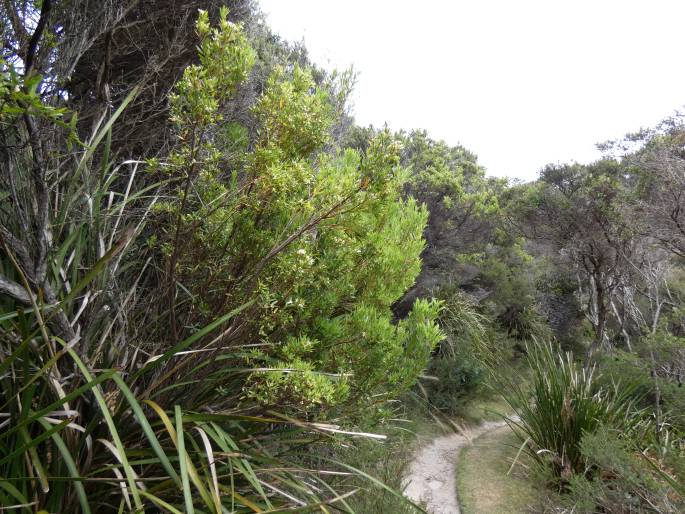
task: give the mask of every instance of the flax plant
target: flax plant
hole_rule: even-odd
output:
[[[640,413],[634,406],[634,387],[628,384],[616,384],[610,389],[599,388],[595,379],[595,369],[585,369],[576,362],[570,353],[562,354],[555,347],[553,343],[527,344],[527,362],[531,370],[530,384],[495,378],[498,389],[515,414],[506,420],[523,443],[522,447],[535,461],[544,466],[549,466],[554,476],[567,481],[573,473],[582,473],[587,467],[580,448],[581,440],[585,434],[592,433],[600,426],[612,427],[620,432],[630,432],[640,420]]]

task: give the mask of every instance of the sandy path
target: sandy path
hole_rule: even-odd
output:
[[[406,486],[404,494],[413,501],[420,504],[424,503],[428,512],[432,514],[459,514],[460,511],[456,493],[456,466],[460,449],[481,434],[505,425],[504,421],[489,421],[472,428],[464,429],[459,433],[436,438],[426,445],[420,448],[410,466],[409,473],[406,479]]]

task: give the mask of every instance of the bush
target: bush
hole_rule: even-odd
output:
[[[486,373],[482,363],[478,361],[467,347],[452,355],[443,355],[432,358],[426,373],[431,377],[424,385],[431,404],[446,414],[451,415],[460,414],[467,403],[475,397],[482,389]]]
[[[599,387],[593,370],[584,369],[575,363],[570,352],[562,356],[551,342],[534,346],[528,345],[527,362],[531,369],[530,391],[513,381],[500,381],[497,387],[516,415],[507,421],[525,446],[526,450],[535,461],[551,470],[552,474],[563,483],[568,481],[573,473],[582,473],[586,465],[581,449],[581,442],[584,435],[594,432],[598,427],[605,425],[623,432],[629,432],[640,421],[632,399],[633,386],[624,384],[606,388]]]
[[[253,349],[245,358],[254,371],[242,385],[244,397],[264,409],[281,407],[286,414],[311,419],[328,415],[331,407],[346,406],[353,410],[390,390],[398,394],[412,386],[442,334],[435,323],[440,304],[429,301],[416,302],[408,317],[394,324],[390,307],[410,287],[419,272],[427,211],[412,200],[401,199],[407,172],[399,166],[399,145],[386,130],[369,142],[365,155],[351,149],[325,151],[336,116],[326,88],[317,86],[309,69],[276,69],[252,110],[260,126],[254,144],[245,149],[236,167],[231,150],[212,135],[223,128],[221,109],[248,73],[253,54],[244,39],[226,30],[212,30],[203,14],[198,25],[203,37],[199,64],[188,67],[170,99],[172,118],[178,137],[169,157],[151,169],[169,184],[163,199],[155,205],[156,239],[151,243],[158,253],[161,279],[160,293],[169,309],[168,325],[160,325],[160,337],[183,338],[189,327],[202,325],[247,303],[250,307],[236,315],[221,344],[234,347],[248,344]]]
[[[477,312],[475,303],[463,292],[445,288],[437,294],[444,302],[439,321],[445,337],[436,350],[427,369],[428,379],[423,383],[429,402],[445,413],[451,415],[460,413],[467,402],[481,391],[486,377],[486,369],[483,362],[489,352],[489,335],[486,329],[487,318]]]
[[[602,356],[598,362],[598,366],[601,373],[598,377],[599,383],[606,387],[613,382],[620,383],[630,383],[634,385],[633,394],[638,405],[654,413],[657,396],[656,386],[659,386],[659,403],[665,423],[673,427],[678,431],[685,432],[685,389],[679,380],[677,375],[658,373],[655,381],[650,353],[643,341],[639,341],[634,345],[637,353],[615,350],[610,354]],[[668,369],[669,360],[665,358],[659,359],[661,353],[655,350],[654,354],[658,370]]]
[[[685,508],[685,498],[672,488],[655,465],[648,462],[652,457],[642,455],[632,448],[632,442],[615,431],[606,427],[599,427],[596,432],[584,434],[581,443],[581,452],[586,461],[584,473],[575,473],[569,482],[569,495],[568,502],[572,504],[575,512],[591,514],[599,511],[610,514],[658,512],[664,514],[674,514],[682,512]]]

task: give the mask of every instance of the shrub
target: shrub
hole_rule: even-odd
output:
[[[249,346],[253,350],[240,362],[256,369],[243,383],[235,383],[249,406],[263,409],[281,405],[287,414],[310,418],[324,417],[331,407],[346,406],[351,410],[410,388],[426,364],[431,350],[442,337],[435,322],[440,306],[434,302],[417,302],[407,318],[395,324],[389,307],[410,287],[419,271],[427,211],[412,200],[401,199],[406,173],[398,164],[399,144],[385,131],[369,142],[364,155],[352,149],[325,151],[336,115],[325,88],[317,86],[310,71],[296,66],[290,70],[276,69],[252,110],[259,124],[255,141],[236,166],[226,142],[213,136],[223,128],[222,106],[241,82],[252,62],[252,52],[233,48],[247,43],[238,35],[225,35],[230,25],[214,31],[201,16],[199,27],[203,39],[199,64],[188,68],[171,98],[171,111],[178,138],[169,158],[154,165],[153,171],[169,183],[164,200],[155,205],[156,238],[153,246],[160,256],[160,294],[168,309],[168,325],[160,325],[160,338],[168,331],[173,341],[182,338],[192,326],[200,326],[249,302],[249,307],[237,314],[222,337],[221,346]],[[206,366],[204,373],[220,372],[217,362]],[[293,393],[313,396],[293,400]],[[297,347],[292,340],[308,342]],[[227,358],[221,366],[234,364]]]
[[[679,431],[685,431],[685,389],[681,383],[679,373],[668,372],[673,368],[672,363],[671,352],[665,352],[662,345],[656,344],[654,353],[650,353],[648,346],[653,339],[648,337],[647,341],[642,340],[635,343],[635,353],[617,350],[600,358],[598,364],[601,373],[597,378],[602,385],[607,385],[613,382],[628,383],[634,384],[633,394],[638,405],[653,412],[655,411],[657,396],[662,414],[668,424]],[[655,359],[657,370],[656,381],[653,371],[654,364],[651,358],[652,354]],[[682,352],[682,342],[675,348]],[[658,396],[656,390],[657,384],[659,389]]]
[[[427,370],[428,378],[423,384],[429,401],[436,407],[447,414],[453,415],[461,412],[465,404],[481,390],[487,374],[484,362],[490,350],[486,327],[487,319],[477,312],[475,303],[464,293],[450,288],[443,288],[437,295],[443,299],[444,305],[440,315],[439,321],[445,337],[434,353]]]
[[[560,354],[551,343],[527,347],[527,361],[531,369],[530,390],[512,381],[501,381],[498,385],[501,393],[516,415],[507,420],[533,459],[541,465],[549,466],[553,475],[564,482],[569,480],[573,473],[580,473],[586,468],[586,460],[581,451],[581,442],[584,435],[593,433],[598,427],[605,425],[623,432],[629,432],[640,419],[631,398],[633,389],[631,385],[615,384],[610,388],[602,388],[598,386],[594,370],[584,369],[575,362],[570,353]]]
[[[583,473],[574,474],[569,483],[569,497],[567,501],[572,504],[575,512],[591,514],[599,511],[611,514],[654,512],[676,514],[685,510],[685,498],[672,488],[655,465],[651,465],[647,460],[652,458],[641,455],[632,448],[632,442],[613,430],[603,426],[593,433],[587,433],[583,436],[580,449],[586,461],[586,467]]]
[[[467,403],[474,398],[481,389],[487,373],[481,364],[468,349],[463,349],[454,355],[434,357],[430,362],[427,373],[431,380],[426,381],[424,386],[427,392],[430,403],[443,412],[449,415],[460,414]]]

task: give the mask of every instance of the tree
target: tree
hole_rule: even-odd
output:
[[[405,187],[405,194],[427,207],[429,214],[428,224],[424,234],[427,244],[422,256],[423,267],[414,287],[396,307],[396,312],[401,313],[407,310],[416,298],[430,296],[432,291],[442,283],[453,281],[463,283],[473,279],[474,267],[460,259],[467,255],[480,252],[493,240],[498,208],[497,189],[504,184],[493,179],[486,179],[484,168],[478,164],[476,156],[460,145],[451,147],[444,142],[430,139],[425,131],[413,131],[408,134],[399,134],[403,144],[402,161],[411,171],[411,176]]]
[[[242,36],[228,25],[211,32],[206,14],[201,17],[197,27],[204,39],[200,51],[200,63],[187,69],[171,100],[171,116],[177,128],[177,144],[167,161],[155,164],[155,171],[175,185],[165,201],[155,207],[161,229],[154,242],[166,261],[164,280],[172,339],[180,340],[186,326],[202,325],[228,311],[247,305],[215,345],[260,344],[248,359],[258,370],[246,379],[245,397],[267,406],[288,406],[305,415],[344,402],[362,404],[379,391],[395,394],[413,384],[441,335],[434,322],[439,305],[420,301],[407,319],[393,325],[390,306],[410,287],[419,271],[426,211],[413,201],[400,199],[406,172],[399,166],[398,143],[387,133],[378,133],[363,155],[353,150],[322,153],[337,115],[324,88],[317,87],[309,71],[296,66],[291,73],[277,68],[253,109],[259,127],[254,150],[249,150],[241,127],[222,123],[221,106],[245,78],[253,58]]]
[[[622,180],[623,169],[617,161],[603,160],[587,166],[577,165],[548,166],[542,171],[540,181],[527,190],[519,203],[529,237],[546,243],[555,251],[560,262],[566,261],[578,276],[578,292],[584,299],[585,313],[593,328],[593,340],[586,353],[587,360],[607,339],[607,327],[612,301],[617,290],[623,285],[639,229],[634,220],[628,218],[624,210],[626,190]]]
[[[685,141],[685,129],[682,118],[676,117],[661,123],[656,129],[648,130],[629,137],[630,142],[643,145],[638,150],[627,154],[624,159],[634,177],[637,200],[636,213],[645,220],[649,233],[645,234],[656,241],[664,248],[681,259],[685,258],[685,152],[683,148]]]

